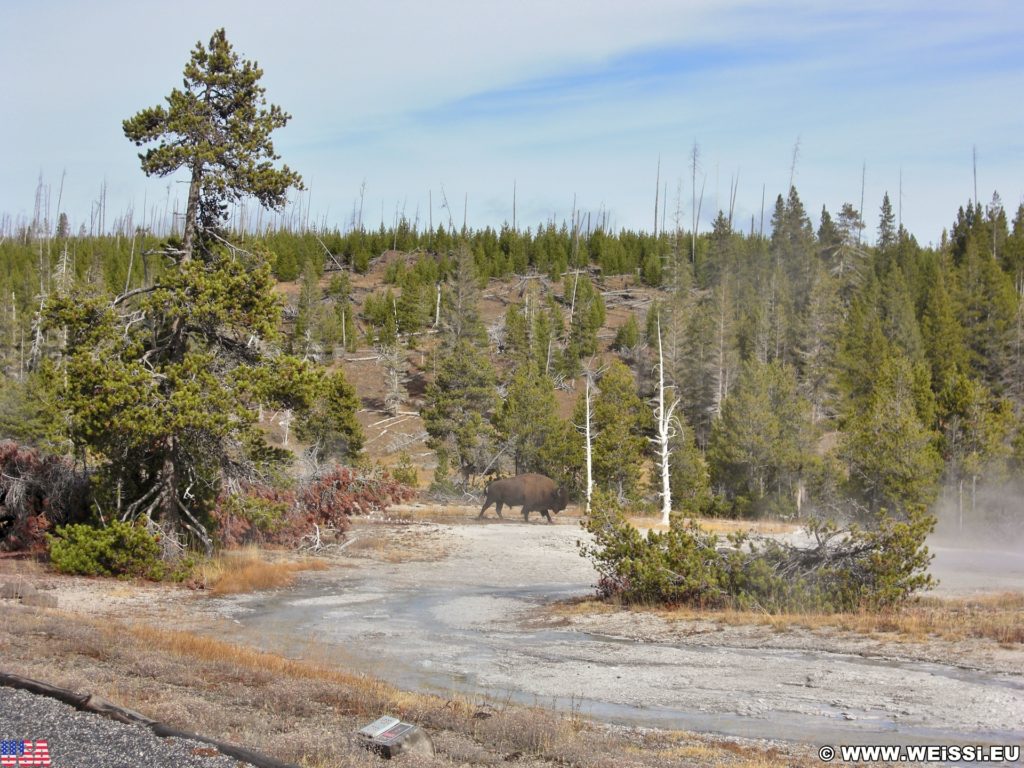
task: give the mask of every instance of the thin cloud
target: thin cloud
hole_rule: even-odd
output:
[[[177,83],[192,45],[223,25],[239,52],[264,67],[268,98],[294,115],[291,124],[274,136],[277,150],[311,182],[313,212],[337,211],[341,226],[364,178],[367,182],[366,210],[427,210],[443,183],[453,201],[469,195],[469,223],[491,225],[517,179],[520,210],[567,218],[576,194],[580,205],[611,210],[621,226],[648,227],[657,156],[672,196],[678,180],[688,175],[688,152],[695,139],[701,147],[710,200],[736,173],[742,178],[738,209],[759,212],[762,184],[770,201],[788,184],[793,142],[802,138],[796,182],[809,211],[859,198],[862,163],[867,163],[866,218],[872,221],[884,189],[894,190],[904,173],[904,223],[924,241],[934,241],[969,195],[972,145],[979,146],[979,191],[996,189],[1013,209],[1022,197],[1024,119],[1012,100],[1024,82],[1018,42],[1024,32],[1024,14],[1016,4],[984,2],[963,6],[868,1],[838,8],[816,2],[601,2],[574,0],[563,3],[388,2],[329,5],[301,0],[288,6],[238,0],[146,6],[144,22],[138,5],[124,0],[34,3],[12,0],[0,29],[0,64],[9,75],[4,94],[19,118],[0,122],[0,212],[24,216],[31,210],[38,174],[54,188],[67,170],[62,206],[76,223],[86,219],[101,183],[107,181],[109,208],[133,206],[178,192],[177,180],[145,180],[134,149],[121,137],[120,120],[161,99]]]

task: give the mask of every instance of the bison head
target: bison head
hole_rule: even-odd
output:
[[[569,491],[564,485],[559,485],[556,495],[557,504],[555,510],[556,513],[562,511],[567,507],[569,499]]]

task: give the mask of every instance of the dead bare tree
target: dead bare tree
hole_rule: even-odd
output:
[[[656,405],[654,411],[656,422],[657,436],[650,439],[657,446],[662,488],[662,524],[668,525],[670,521],[671,509],[670,462],[671,453],[670,442],[677,431],[674,414],[681,401],[677,396],[666,409],[665,404],[666,387],[664,373],[664,360],[660,316],[660,311],[657,318],[658,352],[658,362],[656,366],[658,373],[658,388]]]
[[[401,351],[398,345],[381,345],[377,347],[378,359],[384,370],[384,381],[385,385],[384,404],[385,412],[392,416],[397,416],[403,399],[402,394],[402,386],[405,376],[404,366],[401,357]]]

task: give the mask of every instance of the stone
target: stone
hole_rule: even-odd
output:
[[[53,595],[43,593],[26,581],[18,580],[0,583],[0,598],[7,599],[20,600],[22,604],[27,606],[56,608],[58,604],[57,598]]]
[[[56,596],[38,591],[33,592],[22,595],[22,604],[28,606],[50,608],[58,608],[58,600]]]

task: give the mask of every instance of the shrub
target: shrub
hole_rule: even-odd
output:
[[[158,580],[164,576],[164,566],[160,559],[160,546],[158,540],[143,527],[113,520],[109,525],[99,528],[81,524],[58,527],[55,536],[49,536],[51,562],[56,570],[71,574],[128,577],[140,577]]]
[[[295,496],[290,490],[259,484],[246,486],[243,492],[234,494],[222,493],[212,513],[216,526],[216,538],[219,545],[225,548],[233,548],[246,544],[258,544],[279,541],[289,525],[289,518],[294,514]]]
[[[645,536],[629,523],[620,504],[613,496],[598,490],[593,496],[591,516],[582,524],[595,536],[594,546],[581,545],[582,554],[593,560],[600,575],[598,590],[605,597],[616,596],[628,602],[720,606],[727,601],[730,576],[727,560],[717,550],[717,537],[691,523],[683,525],[679,517],[674,517],[668,532],[649,531]]]
[[[84,473],[76,472],[69,462],[58,456],[40,454],[37,450],[19,445],[12,441],[1,441],[0,446],[0,550],[41,550],[45,542],[45,532],[53,526],[84,519],[87,513],[88,480]]]
[[[591,516],[582,524],[595,536],[593,545],[581,545],[581,554],[592,559],[600,576],[598,587],[600,595],[635,603],[685,604],[702,607],[727,606],[771,612],[800,611],[830,612],[880,609],[895,606],[920,589],[927,589],[935,584],[926,571],[931,557],[923,542],[934,526],[934,519],[922,508],[910,510],[907,521],[896,521],[883,515],[871,529],[854,526],[842,530],[831,522],[812,522],[807,528],[816,545],[801,548],[773,540],[751,543],[743,533],[730,535],[730,547],[719,547],[717,537],[674,515],[668,532],[649,531],[645,537],[628,522],[620,504],[604,493],[594,493]]]
[[[412,496],[412,488],[382,473],[334,465],[295,491],[256,484],[245,487],[241,493],[221,495],[212,514],[217,526],[217,541],[223,548],[233,548],[245,544],[275,544],[289,546],[296,545],[317,526],[329,528],[337,535],[349,529],[351,516],[386,509],[389,504],[406,500]]]
[[[386,476],[370,472],[358,472],[352,468],[336,465],[311,482],[299,495],[298,501],[302,513],[308,517],[310,524],[326,525],[343,532],[350,526],[350,516],[385,510],[389,504],[409,499],[413,495],[410,488]]]
[[[391,469],[391,474],[395,481],[414,490],[418,485],[418,474],[416,468],[413,464],[411,458],[407,452],[402,452],[398,463],[395,467]]]

